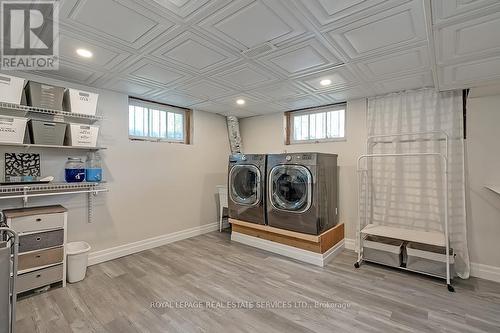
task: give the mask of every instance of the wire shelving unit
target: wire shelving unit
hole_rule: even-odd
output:
[[[448,149],[449,137],[445,131],[431,131],[429,132],[403,133],[369,136],[367,140],[367,152],[369,152],[371,144],[384,143],[394,143],[388,138],[415,137],[420,137],[420,139],[410,139],[400,140],[400,142],[411,142],[437,140],[445,143],[445,152],[392,153],[380,154],[366,154],[359,157],[357,162],[358,180],[358,203],[360,203],[363,191],[365,192],[364,208],[360,204],[359,221],[357,235],[357,247],[358,257],[354,267],[359,268],[363,261],[371,261],[363,257],[363,241],[367,235],[379,236],[431,245],[440,246],[445,248],[446,266],[446,281],[447,287],[450,292],[454,291],[451,281],[450,258],[449,215],[448,198],[449,194],[448,185]],[[444,209],[443,232],[426,230],[412,229],[403,226],[399,227],[380,225],[374,224],[370,219],[368,212],[368,204],[369,192],[372,188],[367,183],[363,190],[363,179],[368,179],[369,166],[366,162],[366,168],[362,168],[362,162],[377,159],[394,158],[431,157],[433,156],[439,158],[443,166],[443,191]],[[405,267],[396,267],[405,270],[412,271]],[[429,139],[428,136],[438,136],[438,138],[433,138]],[[441,276],[426,274],[437,277],[442,278]],[[414,271],[418,273],[425,274],[419,271]]]
[[[30,106],[26,106],[22,105],[0,102],[0,109],[2,109],[2,114],[6,114],[20,116],[28,116],[39,115],[52,116],[56,118],[60,118],[61,120],[68,119],[68,120],[72,119],[78,122],[79,121],[93,123],[104,119],[102,116],[85,114],[71,112],[59,110],[48,109]]]

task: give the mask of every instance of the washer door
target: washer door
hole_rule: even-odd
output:
[[[261,193],[261,174],[259,169],[253,165],[236,165],[231,168],[229,176],[230,186],[230,197],[232,201],[238,204],[249,206],[254,206],[260,203]]]
[[[311,207],[312,191],[312,176],[310,172],[306,167],[298,165],[279,165],[272,168],[269,177],[269,197],[271,205],[278,210],[297,213],[301,213],[306,211]]]

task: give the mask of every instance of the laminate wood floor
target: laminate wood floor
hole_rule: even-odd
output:
[[[230,242],[228,233],[215,232],[160,247],[90,267],[84,281],[18,301],[17,332],[121,332],[354,332],[500,332],[500,284],[474,278],[455,281],[456,293],[449,293],[441,281],[409,273],[366,264],[357,270],[352,266],[356,255],[347,250],[323,269],[239,244]]]

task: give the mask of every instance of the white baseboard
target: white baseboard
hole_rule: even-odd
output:
[[[471,271],[470,275],[475,277],[484,279],[496,282],[500,282],[500,267],[493,266],[476,263],[471,263]]]
[[[233,231],[231,234],[231,240],[237,242],[264,250],[278,254],[311,264],[322,267],[336,256],[344,250],[344,242],[343,240],[330,249],[326,252],[322,254],[309,251],[286,245],[255,237]]]
[[[180,231],[151,238],[131,243],[118,246],[103,250],[92,252],[89,255],[89,265],[94,265],[128,255],[146,250],[167,244],[203,234],[214,231],[219,229],[219,222],[212,223],[195,227]]]
[[[350,250],[356,251],[355,250],[355,239],[345,239],[345,249]]]
[[[470,276],[492,281],[496,282],[500,282],[500,267],[493,266],[476,263],[471,263],[471,269]],[[345,239],[345,249],[355,251],[355,239]]]

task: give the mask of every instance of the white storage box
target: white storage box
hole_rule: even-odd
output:
[[[66,111],[82,114],[95,115],[97,108],[98,94],[94,93],[87,92],[74,89],[66,89],[64,95],[63,104],[65,112]]]
[[[73,146],[96,147],[99,128],[98,126],[85,125],[79,124],[68,124],[68,128],[66,132],[66,145]]]
[[[368,235],[363,242],[363,259],[377,263],[395,267],[400,267],[402,262],[402,249],[404,242],[401,240],[377,236]]]
[[[446,258],[445,254],[446,250],[445,247],[436,246],[411,242],[409,242],[406,247],[407,259],[407,263],[406,265],[408,269],[428,274],[445,278],[446,276]],[[452,278],[455,274],[454,269],[454,260],[453,249],[450,248],[450,275]]]
[[[0,142],[7,143],[23,143],[25,137],[26,127],[28,119],[26,118],[20,117],[4,116],[0,116]]]
[[[25,80],[21,78],[16,77],[3,74],[0,74],[0,102],[10,103],[15,104],[20,104],[21,102],[24,85]]]

